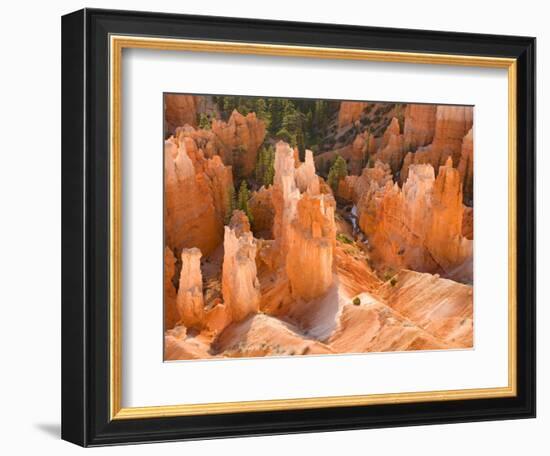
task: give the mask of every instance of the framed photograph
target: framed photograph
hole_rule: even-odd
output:
[[[62,17],[62,383],[62,438],[83,446],[535,417],[535,38],[86,9]]]

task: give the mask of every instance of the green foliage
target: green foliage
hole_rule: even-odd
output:
[[[258,154],[257,161],[255,169],[255,177],[256,181],[259,185],[263,185],[267,187],[273,183],[274,171],[274,166],[275,152],[273,146],[269,145],[261,148]]]
[[[329,185],[335,193],[337,191],[340,180],[348,175],[347,170],[347,165],[345,161],[339,154],[330,169],[327,180]]]
[[[352,302],[353,302],[353,305],[359,306],[361,303],[361,301],[359,297],[355,297]]]
[[[328,124],[330,117],[337,109],[338,103],[322,100],[295,99],[230,96],[214,96],[213,100],[217,105],[222,119],[227,121],[235,109],[240,113],[245,115],[250,112],[255,112],[258,118],[265,122],[267,138],[278,138],[284,140],[293,146],[297,146],[302,160],[305,153],[305,148],[315,144],[321,144],[326,136]]]
[[[269,110],[267,102],[262,98],[256,99],[255,111],[254,111],[259,118],[264,121],[267,130],[269,130],[271,122],[271,113]]]
[[[211,121],[209,117],[206,113],[200,113],[199,116],[198,125],[199,129],[208,130],[212,129],[211,128]]]
[[[250,195],[247,184],[246,180],[243,180],[240,186],[238,195],[237,202],[238,209],[242,210],[246,214],[248,218],[250,223],[253,223],[253,217],[249,208],[249,203]]]
[[[286,142],[290,144],[294,144],[295,140],[294,136],[286,129],[283,127],[275,135],[277,140],[281,140]]]
[[[227,196],[227,200],[226,204],[227,210],[225,216],[225,224],[228,224],[230,222],[233,212],[233,211],[237,209],[237,199],[235,189],[233,185],[229,185],[231,186],[228,189]]]
[[[246,149],[241,145],[232,150],[232,160],[233,178],[243,178],[242,162],[243,164],[242,158],[245,153],[246,155]]]
[[[355,242],[345,234],[343,233],[339,233],[336,235],[336,239],[341,242],[347,244],[352,244]]]

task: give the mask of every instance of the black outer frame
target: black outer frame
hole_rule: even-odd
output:
[[[535,48],[535,38],[489,35],[214,17],[90,9],[84,9],[62,17],[62,438],[81,446],[93,446],[130,443],[341,430],[535,417]],[[109,421],[109,57],[108,38],[110,34],[144,35],[148,36],[379,50],[517,58],[517,331],[517,397],[484,399],[324,408],[316,409]]]

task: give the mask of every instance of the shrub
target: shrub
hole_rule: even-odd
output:
[[[347,244],[352,244],[354,243],[352,239],[347,236],[347,235],[343,233],[340,233],[336,235],[336,239],[341,242]]]
[[[358,306],[361,304],[361,301],[359,297],[355,297],[352,302],[353,302],[353,305]]]

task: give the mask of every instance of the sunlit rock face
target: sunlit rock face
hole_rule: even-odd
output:
[[[266,131],[265,124],[263,121],[257,118],[255,113],[250,113],[244,116],[235,109],[227,122],[215,119],[212,123],[212,132],[215,136],[219,154],[226,165],[232,165],[236,176],[247,176],[252,173],[256,164],[258,150],[264,140]]]
[[[273,225],[273,233],[276,246],[273,253],[278,257],[278,263],[284,264],[284,259],[289,250],[290,234],[290,225],[296,214],[298,200],[300,199],[300,192],[296,185],[295,176],[295,160],[293,151],[287,143],[281,141],[276,144],[275,161],[274,165],[275,171],[274,182],[272,196],[275,215]]]
[[[445,165],[440,167],[438,176],[435,181],[432,194],[431,215],[431,222],[426,241],[429,251],[438,265],[451,277],[456,277],[455,270],[461,266],[467,261],[472,261],[473,249],[473,243],[462,235],[462,228],[464,212],[461,177],[457,169],[452,167],[450,157]],[[468,271],[467,275],[472,280],[472,272]]]
[[[183,249],[181,253],[181,268],[177,298],[177,306],[180,317],[180,323],[187,328],[203,329],[204,325],[204,305],[202,281],[202,276],[200,267],[201,251],[195,247],[188,249]]]
[[[197,127],[197,115],[199,107],[202,101],[202,97],[191,95],[167,94],[164,99],[165,109],[165,131],[169,134],[173,133],[177,127],[187,124],[194,127]]]
[[[290,283],[293,296],[306,300],[313,299],[324,294],[332,284],[333,274],[332,270],[334,242],[336,232],[334,218],[335,202],[331,195],[316,195],[304,194],[298,202],[296,216],[291,225],[290,238],[290,248],[286,260],[286,270]]]
[[[435,275],[407,270],[403,270],[393,277],[392,283],[388,282],[379,291],[380,296],[394,311],[414,322],[423,329],[452,347],[473,347],[473,290],[472,286],[441,278]]]
[[[307,192],[314,195],[320,192],[319,178],[316,174],[312,150],[305,150],[305,162],[300,164],[295,171],[296,184],[301,193]]]
[[[276,147],[274,184],[272,193],[275,212],[273,227],[274,244],[268,249],[273,258],[267,260],[275,269],[282,268],[281,273],[288,278],[292,295],[296,298],[307,300],[324,294],[333,281],[333,253],[335,234],[335,225],[334,216],[335,202],[331,193],[322,193],[320,181],[316,173],[311,151],[306,151],[305,162],[296,167],[293,151],[285,142],[279,142]],[[305,275],[304,271],[316,271]]]
[[[428,104],[408,104],[405,110],[404,121],[404,148],[408,151],[415,151],[418,147],[425,146],[431,143],[434,137],[436,120],[436,114],[437,106]]]
[[[359,119],[363,111],[368,105],[366,102],[342,101],[340,105],[340,109],[338,113],[338,128],[342,129],[352,124]]]
[[[448,277],[457,277],[461,280],[472,281],[471,263],[473,243],[462,235],[462,228],[464,208],[462,201],[462,186],[459,171],[452,167],[450,157],[447,164],[441,167],[436,180],[432,165],[413,165],[410,169],[408,178],[402,189],[388,179],[382,188],[376,180],[362,195],[358,204],[359,224],[362,230],[367,234],[373,250],[373,256],[388,267],[395,269],[408,268],[421,271],[442,273]]]
[[[173,328],[180,319],[176,301],[176,290],[172,280],[175,274],[175,267],[176,259],[172,251],[167,247],[165,247],[164,254],[164,313],[165,329]]]
[[[224,254],[222,278],[222,290],[224,303],[227,308],[233,322],[241,321],[250,314],[258,312],[260,300],[260,285],[257,277],[256,256],[256,246],[255,241],[250,231],[243,231],[243,225],[237,226],[226,226],[224,240]]]
[[[231,170],[223,164],[218,156],[206,159],[194,140],[189,137],[180,137],[179,139],[171,138],[165,142],[164,162],[165,166],[165,244],[176,253],[185,248],[198,247],[205,256],[210,253],[222,242],[223,230],[223,223],[228,202],[228,189],[233,185]]]

